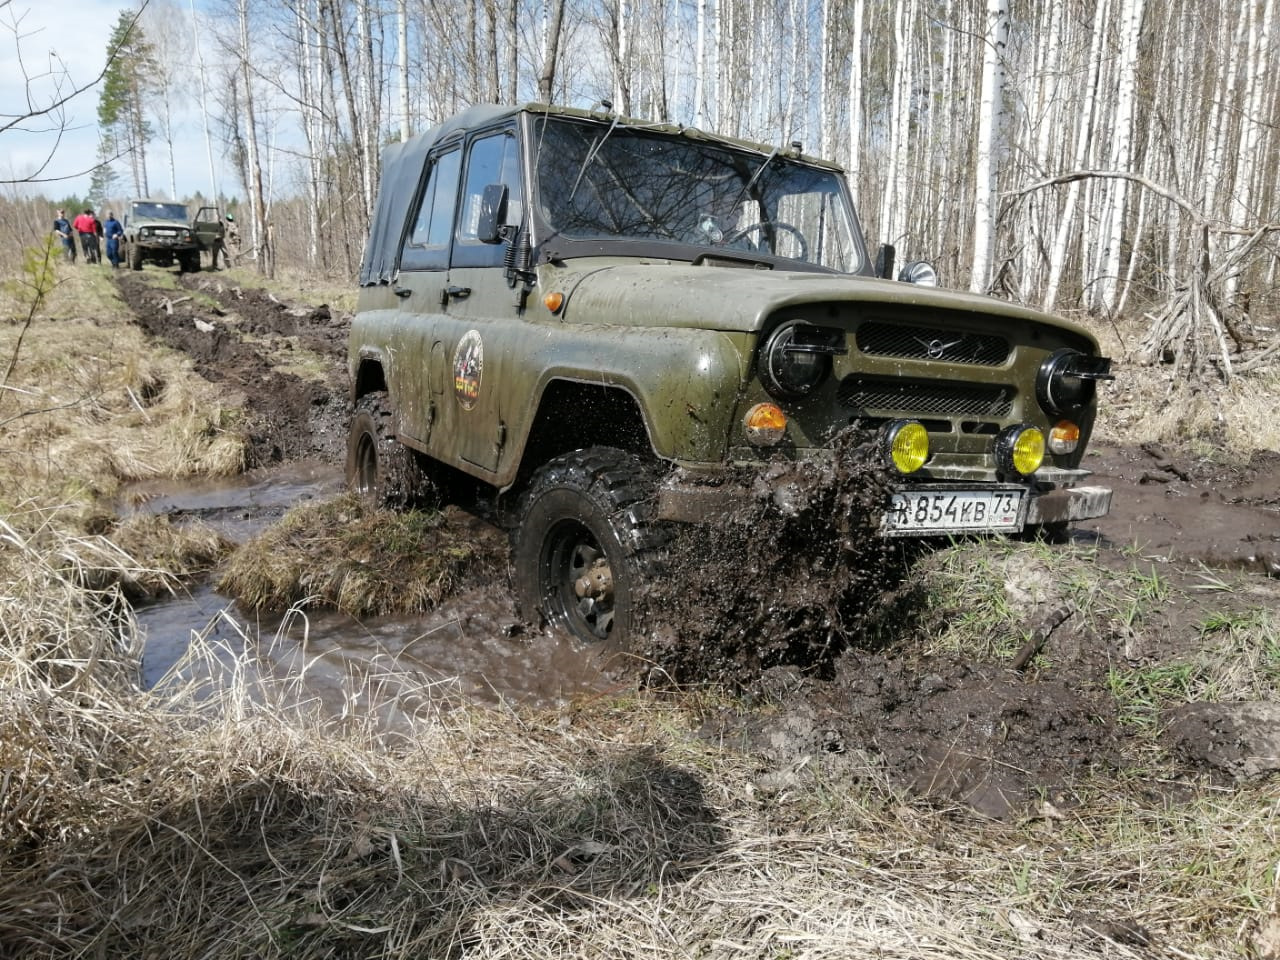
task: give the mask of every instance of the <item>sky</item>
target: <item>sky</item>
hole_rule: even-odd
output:
[[[25,195],[42,194],[53,199],[69,194],[83,195],[89,190],[89,170],[95,161],[98,147],[97,107],[101,86],[95,82],[105,66],[107,42],[121,10],[135,6],[118,0],[0,0],[0,191]],[[209,158],[197,105],[190,106],[179,119],[175,147],[176,186],[181,199],[195,191],[211,192]],[[5,129],[17,117],[29,112],[28,103],[47,104],[54,91],[52,72],[60,73],[59,57],[68,70],[71,86],[94,85],[67,104],[63,118],[35,118]],[[157,141],[149,147],[148,178],[152,194],[169,193],[170,173],[164,146]],[[218,143],[213,146],[216,179],[223,193],[236,194],[237,184],[222,162]],[[34,177],[45,181],[16,186],[9,182]],[[127,179],[120,180],[121,192],[133,190]],[[189,10],[188,0],[179,0],[181,10]],[[199,84],[192,83],[192,95],[198,96]]]

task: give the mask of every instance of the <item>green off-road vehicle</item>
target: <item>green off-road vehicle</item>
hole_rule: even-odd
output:
[[[225,228],[216,207],[206,206],[200,208],[195,218],[191,218],[187,206],[183,203],[147,199],[130,201],[123,225],[125,232],[125,253],[129,267],[140,271],[145,261],[168,267],[177,262],[182,273],[200,271],[200,254],[202,250],[212,250],[222,241]]]
[[[468,475],[513,508],[513,574],[522,607],[586,640],[624,640],[634,626],[636,586],[670,522],[705,522],[743,491],[742,478],[783,460],[830,456],[833,436],[854,425],[874,432],[895,480],[877,522],[884,537],[1022,532],[1106,514],[1111,491],[1087,485],[1079,465],[1094,422],[1096,381],[1110,378],[1108,361],[1085,329],[1011,302],[932,288],[932,269],[912,263],[894,280],[891,247],[870,259],[841,168],[801,153],[602,113],[533,105],[475,108],[384,152],[380,193],[363,266],[348,355],[355,408],[346,469],[353,487],[384,503],[406,502],[427,480]]]

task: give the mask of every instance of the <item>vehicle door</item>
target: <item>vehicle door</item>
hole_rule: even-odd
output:
[[[503,221],[513,235],[519,224],[525,195],[520,170],[518,143],[513,125],[472,134],[467,143],[459,195],[458,212],[447,282],[441,294],[442,317],[437,330],[449,362],[452,390],[443,408],[445,422],[457,440],[458,453],[471,466],[493,479],[507,445],[508,420],[514,406],[529,407],[531,397],[514,395],[521,389],[507,380],[516,343],[523,330],[515,289],[507,280],[503,263],[510,242],[485,243],[477,236],[485,187],[500,183],[507,187],[507,202]]]
[[[436,331],[441,315],[441,295],[448,281],[449,251],[456,207],[457,185],[461,166],[462,144],[457,139],[428,153],[415,211],[403,244],[395,290],[400,299],[399,314],[386,362],[388,384],[399,415],[399,431],[442,461],[457,465],[450,436],[442,430],[441,413],[451,401],[453,384],[448,369],[445,346]]]
[[[198,210],[193,222],[193,231],[202,250],[212,250],[216,241],[223,236],[224,226],[217,207],[213,206],[203,206]]]

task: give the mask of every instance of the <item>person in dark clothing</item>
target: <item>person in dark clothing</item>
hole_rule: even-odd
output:
[[[63,248],[65,259],[72,263],[76,262],[76,246],[71,222],[66,218],[64,210],[58,210],[56,218],[53,223],[53,231],[60,238]]]
[[[124,236],[123,228],[120,222],[115,218],[114,213],[109,211],[104,226],[103,224],[107,258],[114,269],[118,269],[121,259],[121,252],[120,243]]]

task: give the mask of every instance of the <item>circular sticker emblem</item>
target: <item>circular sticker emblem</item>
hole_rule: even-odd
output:
[[[462,407],[469,410],[474,407],[480,394],[483,366],[483,344],[479,332],[473,329],[468,331],[459,342],[454,352],[453,367],[455,396]]]

